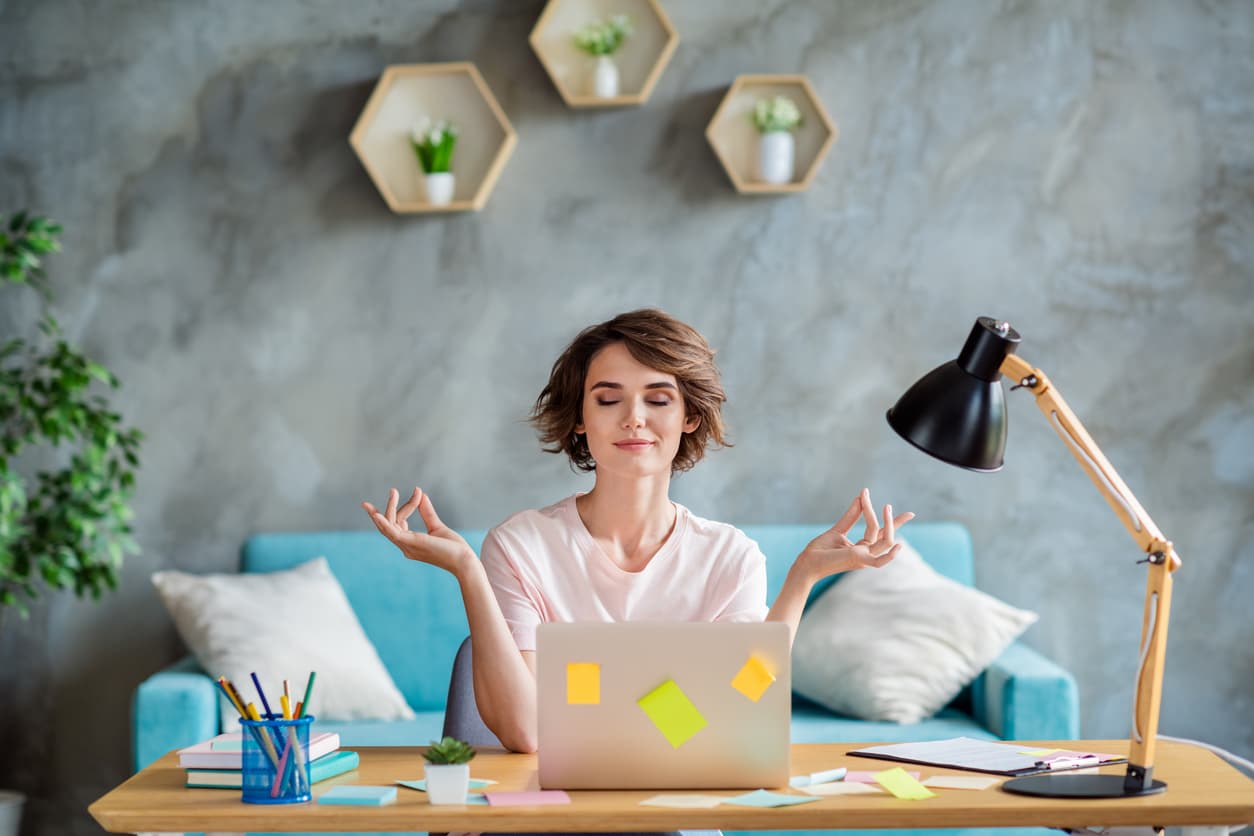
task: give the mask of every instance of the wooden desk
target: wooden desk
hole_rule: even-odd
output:
[[[187,789],[173,751],[90,805],[89,812],[109,832],[261,831],[656,831],[709,828],[752,830],[1042,826],[1069,828],[1151,825],[1215,826],[1254,823],[1254,783],[1214,754],[1198,747],[1160,741],[1155,776],[1169,783],[1166,793],[1130,799],[1055,800],[1009,794],[996,787],[981,791],[938,789],[936,798],[904,802],[888,795],[828,797],[801,806],[767,809],[724,805],[711,809],[675,809],[638,806],[655,791],[572,791],[570,805],[521,807],[431,806],[425,793],[399,787],[397,804],[379,808],[318,805],[315,796],[338,784],[389,784],[423,776],[421,748],[355,748],[362,755],[359,769],[314,785],[314,803],[274,806],[243,804],[238,790]],[[538,789],[535,757],[484,749],[472,763],[472,776],[499,780],[494,790]],[[892,762],[850,757],[843,753],[868,744],[794,744],[790,771],[800,774],[841,766],[861,770],[892,767]],[[1023,741],[1024,746],[1127,753],[1127,741]],[[920,766],[923,776],[974,773]],[[702,791],[731,797],[744,791]],[[1122,765],[1102,771],[1123,773]]]

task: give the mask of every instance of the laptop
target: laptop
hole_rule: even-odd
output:
[[[538,765],[540,786],[545,789],[693,789],[786,787],[789,782],[791,692],[789,631],[784,623],[597,622],[541,624],[537,630]]]

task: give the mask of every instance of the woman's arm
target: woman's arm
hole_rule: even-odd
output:
[[[453,574],[459,583],[470,629],[473,655],[473,677],[477,706],[484,723],[508,749],[532,753],[536,748],[536,688],[533,662],[517,649],[481,562],[464,538],[442,523],[426,493],[416,487],[409,501],[397,509],[398,492],[391,489],[385,511],[381,512],[368,502],[361,503],[379,531],[399,548],[406,558],[436,566]],[[407,519],[414,510],[418,511],[427,530],[426,534],[409,530]]]
[[[914,518],[910,511],[893,518],[891,505],[885,505],[883,526],[876,518],[868,490],[864,489],[832,528],[812,540],[794,562],[765,620],[787,623],[790,629],[790,639],[794,638],[806,602],[814,584],[824,577],[842,572],[885,565],[894,558],[900,549],[895,540],[895,530]],[[867,521],[864,536],[855,544],[846,536],[860,515]]]

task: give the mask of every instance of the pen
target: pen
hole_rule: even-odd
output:
[[[316,678],[316,672],[311,672],[307,683],[303,699],[299,702],[301,707],[297,715],[298,718],[302,718],[308,709],[311,692]]]
[[[797,787],[802,787],[837,781],[843,779],[847,773],[846,768],[842,767],[832,769],[795,777],[790,779],[790,786]]]
[[[1081,757],[1061,757],[1043,761],[1037,761],[1037,767],[1050,770],[1058,770],[1091,766],[1098,766],[1102,763],[1099,757],[1090,755]]]
[[[252,671],[251,676],[262,704],[268,718],[274,715],[265,696],[256,673]]]

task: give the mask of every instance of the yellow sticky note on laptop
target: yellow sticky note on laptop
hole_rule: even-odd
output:
[[[877,782],[896,797],[902,799],[916,800],[930,798],[936,795],[921,784],[901,767],[897,767],[892,769],[875,773],[874,777]]]
[[[638,700],[637,703],[671,744],[673,748],[677,748],[706,726],[707,722],[693,703],[673,680],[668,680]]]
[[[755,655],[751,655],[748,660],[731,682],[731,686],[751,700],[757,702],[768,688],[774,683],[776,678],[761,660]]]
[[[598,663],[567,663],[567,703],[574,705],[596,705],[600,703],[600,667]]]

